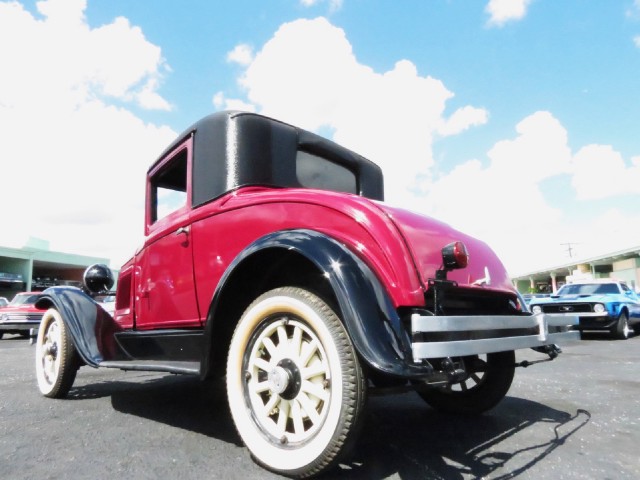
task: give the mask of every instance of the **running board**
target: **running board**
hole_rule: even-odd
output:
[[[179,374],[196,375],[200,375],[200,362],[188,361],[171,361],[149,360],[132,360],[128,361],[101,361],[97,367],[114,368],[125,370],[163,372]]]

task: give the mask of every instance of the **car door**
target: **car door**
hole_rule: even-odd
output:
[[[194,283],[190,215],[192,141],[190,137],[167,155],[151,169],[147,177],[146,223],[146,240],[143,248],[136,257],[137,266],[135,283],[135,324],[137,329],[176,328],[201,326]]]

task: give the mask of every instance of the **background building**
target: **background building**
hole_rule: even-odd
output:
[[[100,263],[109,266],[110,259],[50,251],[48,247],[48,242],[37,239],[32,239],[22,248],[0,247],[0,296],[5,297],[11,300],[16,293],[24,291],[40,291],[55,285],[67,285],[80,286],[85,269],[91,264]]]
[[[512,279],[517,289],[522,293],[555,293],[559,287],[567,283],[583,280],[610,278],[626,282],[628,286],[636,291],[640,291],[640,246],[595,257],[575,260],[569,263],[554,267],[535,271],[518,276]]]

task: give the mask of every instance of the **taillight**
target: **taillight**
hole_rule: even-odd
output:
[[[456,241],[445,246],[442,250],[443,266],[445,270],[450,270],[464,268],[468,266],[468,253],[466,247],[462,241]]]

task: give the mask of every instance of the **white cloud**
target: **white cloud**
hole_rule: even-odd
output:
[[[246,44],[238,44],[232,51],[228,52],[227,57],[227,61],[238,64],[242,66],[246,66],[250,64],[253,60],[253,50],[251,46]]]
[[[16,3],[0,3],[0,44],[12,46],[0,50],[0,62],[4,71],[0,78],[0,129],[3,141],[3,197],[11,200],[12,206],[3,210],[3,221],[12,226],[10,234],[3,231],[2,243],[18,246],[30,235],[49,240],[52,249],[111,258],[118,264],[132,254],[142,235],[144,177],[148,165],[176,135],[171,129],[145,123],[123,107],[109,106],[108,101],[113,98],[123,104],[135,103],[145,108],[168,109],[170,104],[157,92],[162,71],[167,69],[159,48],[147,41],[141,31],[122,17],[99,28],[90,28],[84,17],[85,0],[52,0],[35,4],[42,18],[36,18]]]
[[[399,60],[390,71],[377,72],[357,60],[343,30],[332,25],[324,17],[311,20],[297,20],[283,25],[255,56],[240,80],[250,103],[257,106],[259,111],[310,130],[332,129],[336,141],[372,159],[384,169],[387,198],[396,203],[407,201],[418,186],[417,178],[427,178],[433,165],[432,144],[434,136],[439,133],[452,134],[486,120],[486,111],[472,107],[462,107],[448,119],[444,117],[446,103],[453,95],[440,80],[419,74],[415,65],[407,60]]]
[[[533,253],[539,257],[541,253],[554,252],[556,254],[541,258],[546,262],[541,265],[529,262],[529,269],[519,271],[523,273],[532,271],[541,266],[557,266],[598,256],[637,246],[640,235],[640,213],[631,213],[620,208],[612,208],[602,211],[594,212],[587,222],[574,220],[570,217],[566,217],[554,228],[549,239],[541,235],[538,237],[545,240],[548,248]],[[571,242],[572,256],[568,255],[566,242]]]
[[[570,171],[571,152],[567,144],[568,139],[566,130],[550,112],[540,111],[529,116],[516,125],[517,138],[512,140],[504,140],[497,142],[487,154],[492,162],[492,167],[499,169],[506,174],[525,178],[529,181],[538,182],[546,178]]]
[[[589,200],[626,195],[640,195],[640,157],[634,157],[628,167],[620,155],[611,146],[593,145],[584,146],[574,156],[568,145],[567,131],[551,113],[542,111],[527,117],[516,125],[516,138],[496,142],[487,153],[490,163],[484,168],[479,160],[468,161],[424,188],[425,196],[424,211],[484,240],[494,248],[513,274],[531,271],[537,268],[569,263],[561,244],[568,241],[577,242],[576,251],[582,258],[630,247],[640,236],[640,213],[631,218],[617,209],[597,213],[587,222],[568,216],[561,205],[551,204],[539,188],[544,180],[563,175],[570,179],[579,200]]]
[[[627,9],[625,13],[627,17],[632,18],[638,18],[640,15],[640,0],[634,0],[632,5],[630,5]]]
[[[300,0],[300,4],[306,7],[311,7],[319,4],[325,2],[329,2],[330,11],[336,11],[341,8],[343,4],[343,0]]]
[[[488,120],[488,113],[485,109],[477,108],[469,106],[465,106],[457,110],[447,119],[443,119],[442,124],[438,127],[437,132],[443,136],[455,135],[471,127],[485,124]]]
[[[633,40],[636,47],[640,48],[640,36],[635,36]]]
[[[558,206],[549,205],[538,185],[543,179],[569,171],[571,154],[567,144],[567,132],[549,112],[537,112],[522,120],[516,127],[517,136],[513,139],[498,141],[487,154],[491,162],[485,168],[479,160],[468,161],[425,187],[424,211],[484,240],[494,248],[512,272],[521,270],[532,262],[547,264],[539,256],[547,260],[559,241],[556,236],[557,226],[562,218],[562,212]],[[534,210],[535,217],[525,213]],[[532,248],[539,249],[533,253]]]
[[[584,200],[601,199],[613,196],[631,194],[640,195],[640,157],[631,158],[631,165],[627,166],[621,154],[608,145],[587,145],[579,150],[573,160],[573,171],[572,184],[576,191],[578,199]]]
[[[577,244],[577,251],[581,258],[591,257],[600,255],[604,252],[613,252],[638,245],[638,239],[640,239],[640,212],[634,214],[624,213],[616,208],[611,208],[594,217],[592,221],[587,224],[575,225],[573,232],[575,237],[582,239],[582,243]]]
[[[512,21],[521,20],[526,15],[528,7],[532,0],[490,0],[485,9],[490,17],[488,21],[488,26],[502,26],[508,22]]]
[[[255,112],[256,110],[255,106],[240,99],[231,99],[227,98],[223,92],[217,92],[213,97],[212,102],[217,110],[237,110],[242,111]]]
[[[36,3],[38,10],[44,17],[44,21],[35,19],[17,3],[0,3],[0,43],[13,46],[2,51],[3,71],[8,72],[0,77],[0,104],[50,102],[54,91],[56,95],[55,101],[80,103],[96,97],[110,97],[126,101],[134,101],[146,108],[170,109],[169,104],[156,93],[162,77],[162,72],[168,68],[161,56],[160,48],[146,41],[139,27],[131,26],[125,18],[117,18],[114,22],[91,30],[84,19],[85,0],[50,0]]]
[[[150,78],[134,97],[139,105],[144,109],[155,110],[163,110],[167,111],[171,110],[171,105],[157,92],[158,86],[158,80],[155,78]]]

